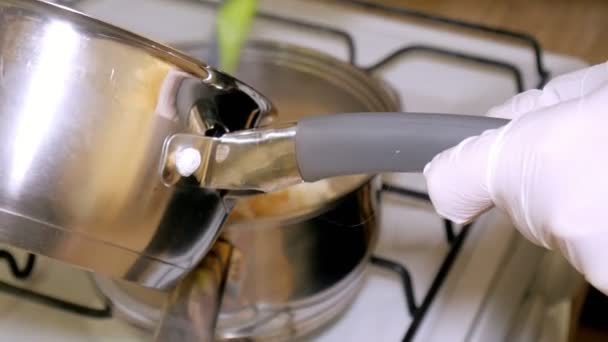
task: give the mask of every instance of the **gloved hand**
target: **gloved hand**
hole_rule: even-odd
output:
[[[505,126],[465,140],[459,145],[436,156],[424,171],[430,196],[439,214],[458,223],[465,223],[493,206],[505,211],[522,234],[532,241],[548,248],[558,250],[596,287],[608,295],[608,62],[553,79],[543,90],[531,90],[518,95],[501,105],[490,110],[487,115],[514,119]]]

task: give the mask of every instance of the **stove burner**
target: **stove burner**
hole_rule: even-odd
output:
[[[522,92],[524,88],[521,70],[517,66],[504,61],[428,45],[414,45],[404,46],[394,51],[373,65],[365,67],[357,65],[357,52],[355,42],[352,36],[346,32],[331,27],[301,21],[265,13],[258,13],[258,17],[278,23],[331,35],[338,37],[346,44],[349,62],[369,72],[374,72],[393,62],[409,54],[419,52],[440,55],[462,61],[467,61],[477,65],[490,67],[507,72],[513,77],[517,92]],[[436,274],[420,306],[416,303],[411,275],[407,268],[396,262],[377,256],[371,256],[370,264],[386,269],[397,274],[402,283],[408,311],[412,317],[412,321],[405,334],[403,341],[407,342],[413,340],[430,306],[438,293],[471,229],[471,225],[464,226],[457,234],[451,221],[444,220],[443,228],[446,234],[446,240],[450,248]],[[541,45],[535,38],[527,34],[435,15],[402,7],[393,7],[361,0],[335,0],[335,1],[365,8],[405,20],[412,18],[445,25],[478,33],[490,34],[500,38],[507,38],[529,46],[533,50],[536,68],[539,78],[538,87],[542,87],[550,76],[543,64]],[[93,318],[112,318],[111,305],[106,301],[105,307],[100,309],[86,307],[8,284],[0,281],[0,290],[18,296],[59,309]],[[29,254],[25,267],[19,268],[15,258],[8,251],[0,251],[0,259],[6,260],[14,277],[21,280],[26,279],[30,276],[35,265],[36,256]],[[386,192],[430,203],[428,194],[387,184],[377,193]],[[184,0],[215,8],[220,4],[216,1],[206,0]],[[57,2],[74,7],[82,0],[62,0]]]

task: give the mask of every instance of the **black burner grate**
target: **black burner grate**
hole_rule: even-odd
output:
[[[550,75],[543,62],[543,50],[538,40],[529,34],[487,25],[484,25],[466,21],[428,13],[408,8],[391,6],[376,3],[372,1],[356,0],[333,0],[339,2],[354,5],[388,14],[400,17],[403,19],[418,19],[425,20],[431,23],[441,24],[456,28],[466,29],[474,33],[483,33],[492,35],[498,38],[505,38],[529,46],[532,50],[534,55],[536,70],[539,76],[539,81],[537,85],[539,88],[545,85]],[[496,66],[502,63],[494,59],[494,62],[498,62]],[[471,55],[470,57],[477,58]]]
[[[70,302],[60,298],[41,293],[0,281],[0,291],[41,304],[72,313],[93,318],[108,318],[112,316],[112,310],[109,302],[105,301],[104,307],[100,308],[95,308],[84,306],[80,304]],[[28,254],[26,264],[23,268],[19,268],[18,263],[14,255],[8,251],[4,250],[0,250],[0,258],[6,261],[9,267],[10,272],[14,278],[21,280],[25,280],[30,277],[36,263],[36,256],[32,254]]]
[[[425,295],[420,306],[416,302],[413,286],[410,273],[406,267],[397,262],[384,258],[373,255],[370,261],[372,265],[386,269],[397,274],[401,280],[404,291],[407,307],[409,312],[412,317],[412,321],[405,334],[403,341],[412,341],[427,312],[445,280],[471,228],[471,225],[464,226],[458,234],[455,233],[452,222],[447,220],[443,220],[446,233],[446,242],[450,248],[435,276],[428,291]],[[424,193],[391,185],[384,184],[381,191],[431,203],[430,202],[429,196]]]

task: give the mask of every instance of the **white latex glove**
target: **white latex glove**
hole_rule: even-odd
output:
[[[505,211],[522,234],[532,241],[551,249],[557,249],[598,289],[608,294],[608,64],[604,63],[576,72],[555,78],[542,90],[533,90],[522,93],[490,111],[487,115],[514,119],[507,126],[465,140],[461,144],[438,155],[424,170],[431,198],[439,214],[458,223],[465,223],[493,206]]]

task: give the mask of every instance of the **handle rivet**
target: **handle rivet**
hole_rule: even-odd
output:
[[[185,177],[189,177],[197,171],[201,164],[201,156],[200,152],[196,149],[192,148],[186,148],[177,152],[175,158],[175,163],[177,171],[181,176]]]

